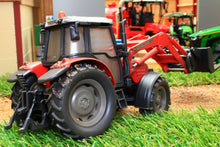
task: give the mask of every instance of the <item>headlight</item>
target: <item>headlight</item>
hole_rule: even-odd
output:
[[[201,38],[200,40],[198,36],[196,37],[191,37],[190,40],[190,46],[193,47],[200,47],[201,45]]]
[[[196,37],[192,37],[191,40],[194,41],[198,39],[197,35]]]

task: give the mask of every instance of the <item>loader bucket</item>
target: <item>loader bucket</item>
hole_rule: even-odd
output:
[[[188,54],[187,59],[187,66],[189,71],[192,72],[208,72],[212,73],[217,70],[220,66],[220,64],[216,64],[214,65],[212,52],[210,47],[206,47],[202,48],[191,48],[190,50],[190,54]]]

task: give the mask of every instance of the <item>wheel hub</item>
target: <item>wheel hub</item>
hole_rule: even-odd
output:
[[[91,126],[97,123],[103,116],[105,112],[106,106],[106,97],[105,92],[103,88],[97,81],[90,79],[79,81],[76,86],[77,87],[74,91],[73,89],[70,99],[69,107],[70,113],[73,119],[78,125],[83,126]]]
[[[79,88],[75,91],[75,92],[72,98],[71,105],[72,110],[79,115],[86,115],[90,113],[91,113],[95,106],[95,96],[92,88],[84,86],[83,86]]]
[[[162,109],[163,110],[166,104],[166,95],[165,88],[161,86],[159,87],[158,88],[156,92],[155,102],[157,109],[157,111],[160,111]]]
[[[160,105],[161,103],[161,95],[157,95],[156,100],[157,105]]]
[[[80,103],[81,108],[86,109],[89,107],[89,99],[85,98],[83,98]]]

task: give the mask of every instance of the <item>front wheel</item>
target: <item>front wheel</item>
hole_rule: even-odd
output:
[[[170,92],[168,82],[163,77],[159,77],[156,81],[153,87],[152,91],[150,95],[150,99],[149,104],[150,102],[150,108],[152,109],[139,109],[139,112],[143,114],[144,113],[150,114],[155,112],[159,114],[164,111],[168,111],[170,103]]]
[[[54,84],[53,88],[53,94],[50,103],[52,110],[51,115],[55,122],[56,127],[62,131],[65,135],[73,137],[83,137],[96,136],[103,133],[110,125],[114,117],[116,108],[115,92],[112,84],[109,78],[105,73],[94,67],[86,65],[69,71],[64,75]]]

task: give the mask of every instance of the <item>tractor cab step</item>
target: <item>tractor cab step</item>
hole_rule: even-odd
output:
[[[118,97],[117,99],[119,107],[122,109],[122,108],[126,108],[128,106],[127,103],[123,90],[124,89],[118,89],[120,90],[116,90],[116,93]]]

